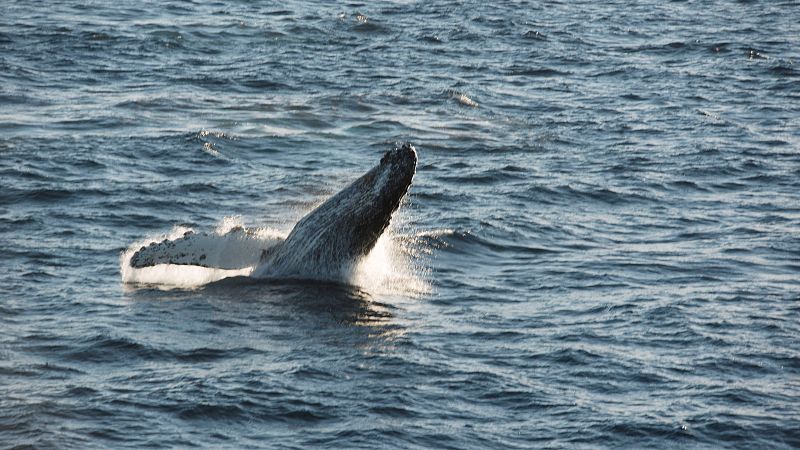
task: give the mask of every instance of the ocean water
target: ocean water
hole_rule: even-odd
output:
[[[799,448],[800,444],[800,5],[795,1],[364,2],[128,1],[107,2],[3,0],[0,4],[0,448]],[[126,275],[125,253],[138,244],[189,230],[208,231],[245,224],[273,237],[284,235],[306,212],[378,162],[383,152],[406,140],[416,146],[420,158],[413,185],[388,232],[354,278],[336,283],[227,279],[190,268],[156,268],[144,278]]]

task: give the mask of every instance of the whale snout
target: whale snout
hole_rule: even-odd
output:
[[[403,145],[385,153],[381,160],[380,166],[382,170],[388,173],[389,183],[399,190],[398,194],[402,195],[411,183],[411,181],[416,171],[417,157],[416,149],[410,143],[404,143]]]
[[[415,148],[409,143],[405,143],[400,147],[386,152],[381,159],[381,164],[383,165],[387,164],[398,165],[406,167],[408,166],[415,167],[417,162],[417,153]]]
[[[415,147],[408,143],[405,143],[402,147],[397,150],[401,154],[401,158],[409,160],[415,165],[417,161],[417,153]]]

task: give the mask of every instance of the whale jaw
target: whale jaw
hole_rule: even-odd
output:
[[[405,144],[384,154],[379,164],[301,219],[292,230],[284,242],[273,248],[265,257],[261,265],[252,274],[257,277],[277,277],[327,279],[339,279],[349,271],[374,248],[377,241],[389,225],[393,214],[410,187],[416,169],[417,155],[413,146]]]

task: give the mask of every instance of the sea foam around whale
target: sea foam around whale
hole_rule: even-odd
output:
[[[427,253],[413,234],[402,234],[396,231],[401,225],[387,230],[370,253],[343,272],[334,282],[357,286],[370,292],[411,294],[429,292],[430,286],[425,278],[427,272],[419,260]],[[197,288],[223,279],[237,277],[250,277],[258,267],[258,262],[249,267],[233,270],[187,265],[161,264],[150,267],[138,268],[130,267],[131,256],[140,248],[155,242],[178,239],[187,233],[199,231],[188,227],[175,225],[168,233],[149,236],[130,245],[120,256],[120,272],[124,283],[130,288],[143,286],[167,289],[181,288],[186,289]],[[217,260],[226,256],[234,259],[244,259],[264,248],[269,248],[282,242],[288,233],[272,228],[247,228],[251,236],[245,244],[252,248],[230,246],[230,241],[222,237],[235,228],[245,226],[240,216],[222,218],[217,227],[207,236],[218,245],[209,246],[208,260]],[[319,268],[308,267],[309,278],[316,273],[325,272]],[[235,255],[224,255],[228,252],[241,252],[240,258]]]

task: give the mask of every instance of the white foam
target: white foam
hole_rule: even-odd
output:
[[[301,278],[319,278],[320,273],[325,273],[326,280],[353,285],[373,294],[418,296],[430,291],[430,284],[426,278],[428,274],[421,261],[426,249],[421,248],[421,241],[412,234],[402,234],[398,232],[404,221],[395,217],[394,223],[402,223],[390,227],[381,237],[368,255],[343,272],[334,274],[326,273],[318,267],[308,267],[308,274],[299,274]],[[123,283],[130,286],[143,285],[164,289],[187,289],[196,288],[226,278],[238,276],[259,276],[259,268],[255,266],[232,270],[186,265],[162,264],[138,269],[130,266],[130,259],[137,250],[154,242],[179,239],[187,232],[194,231],[189,228],[176,226],[167,234],[149,237],[131,244],[120,256],[120,268]],[[219,235],[220,246],[206,246],[213,251],[208,256],[208,261],[217,261],[235,256],[214,254],[228,251],[241,252],[253,251],[225,244],[230,240],[223,237],[233,230],[243,225],[240,216],[223,218],[212,234],[207,235],[211,239]],[[258,237],[251,242],[260,248],[281,242],[285,236],[272,228],[248,229],[249,233]]]
[[[429,293],[432,289],[429,281],[430,271],[427,267],[429,251],[422,240],[418,238],[409,225],[411,219],[409,210],[401,207],[395,214],[389,227],[379,239],[371,252],[358,263],[347,282],[374,294],[397,295],[416,297]]]
[[[388,232],[381,236],[373,249],[355,268],[348,282],[374,294],[418,296],[430,292],[430,285],[426,279],[427,273],[418,259],[419,254],[414,247],[417,243],[405,236]]]

